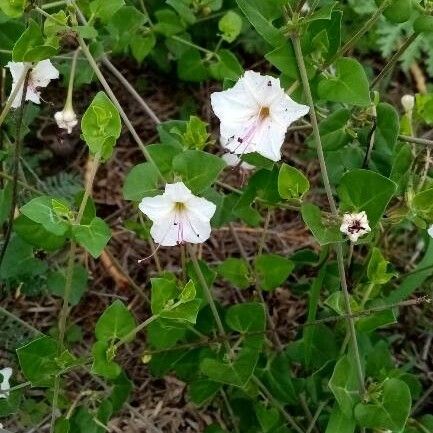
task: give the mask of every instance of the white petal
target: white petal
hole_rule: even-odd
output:
[[[139,208],[148,218],[154,222],[156,222],[161,219],[168,218],[172,212],[174,216],[174,205],[173,201],[164,194],[153,197],[144,197],[139,204]]]
[[[175,225],[174,215],[170,215],[159,219],[154,222],[151,228],[150,233],[152,237],[156,243],[162,246],[174,246],[181,242],[180,236],[181,234],[180,232],[181,228],[179,225]]]
[[[192,196],[185,204],[188,213],[192,213],[196,217],[204,221],[210,221],[214,214],[216,210],[216,205],[207,199],[195,196]]]
[[[245,84],[245,78],[242,76],[232,88],[219,92],[215,92],[211,94],[211,104],[214,112],[221,122],[223,130],[225,126],[224,124],[231,125],[232,128],[238,128],[242,126],[242,123],[247,122],[250,118],[255,116],[259,113],[260,105],[257,100]],[[222,135],[225,135],[222,130]]]
[[[174,203],[179,202],[184,203],[188,200],[193,196],[192,192],[189,190],[183,182],[177,182],[172,184],[166,184],[164,195]]]
[[[211,231],[210,220],[206,218],[199,217],[196,212],[188,212],[186,218],[184,218],[183,227],[183,241],[191,243],[201,243],[206,241],[210,237]],[[215,210],[213,208],[213,213]]]
[[[0,390],[3,391],[9,391],[10,387],[9,381],[12,375],[12,369],[9,367],[3,368],[5,369],[0,370],[0,374],[3,378],[1,383],[0,384]],[[0,393],[0,398],[6,398],[9,396],[9,392],[4,392],[6,393]]]
[[[32,70],[31,75],[31,80],[34,87],[45,87],[49,84],[52,79],[59,79],[59,71],[54,67],[49,59],[40,61]]]
[[[15,82],[19,80],[23,73],[25,69],[25,63],[21,62],[13,62],[9,61],[5,67],[9,68],[12,78],[13,82]]]
[[[433,238],[433,225],[430,225],[430,226],[427,231],[429,235],[429,236]]]
[[[274,121],[278,122],[283,127],[287,128],[294,122],[300,118],[306,115],[309,111],[309,107],[305,105],[299,104],[293,100],[287,95],[283,92],[282,96],[273,101],[270,107],[270,115]]]
[[[274,101],[284,95],[284,91],[281,87],[280,80],[271,76],[267,75],[262,75],[254,71],[246,71],[243,78],[245,86],[260,106],[269,106]]]
[[[285,139],[286,129],[282,127],[278,124],[269,120],[264,122],[260,130],[256,135],[253,140],[255,146],[256,152],[269,159],[276,162],[281,159],[281,148],[283,144]]]

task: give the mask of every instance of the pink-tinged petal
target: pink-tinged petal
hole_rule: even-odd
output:
[[[18,81],[24,72],[25,68],[25,63],[21,62],[8,62],[6,66],[5,67],[9,68],[12,78],[13,82],[14,82]]]

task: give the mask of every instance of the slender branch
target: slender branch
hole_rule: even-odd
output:
[[[304,90],[305,95],[310,109],[310,114],[313,131],[322,177],[332,214],[338,218],[338,212],[332,192],[326,165],[324,155],[314,103],[312,96],[300,42],[298,35],[293,35],[292,40]],[[361,395],[365,394],[365,387],[361,359],[359,351],[355,327],[354,319],[349,316],[348,321],[350,336],[356,364],[359,389]],[[335,246],[341,285],[345,302],[346,315],[351,316],[352,312],[350,302],[350,296],[348,290],[344,265],[343,249],[341,244],[337,243]]]
[[[212,312],[215,321],[219,332],[220,336],[224,337],[225,346],[228,354],[231,354],[232,351],[230,346],[227,341],[227,336],[215,303],[210,289],[205,278],[198,262],[196,254],[193,248],[190,244],[187,244],[187,249],[191,259],[193,266],[204,292]]]
[[[19,114],[17,125],[15,145],[13,162],[12,175],[13,178],[12,183],[12,190],[10,208],[7,223],[6,234],[5,232],[4,240],[0,254],[0,267],[1,267],[12,233],[12,228],[15,212],[15,208],[17,203],[18,189],[18,182],[21,148],[22,139],[21,135],[21,131],[25,107],[26,92],[30,76],[30,67],[26,71],[20,105]]]
[[[406,39],[406,40],[394,55],[393,55],[389,61],[383,68],[378,75],[371,84],[370,88],[373,89],[391,70],[400,58],[409,47],[416,39],[419,35],[417,33],[413,33],[410,37]]]

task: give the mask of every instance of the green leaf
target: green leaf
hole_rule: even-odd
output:
[[[194,299],[187,302],[183,302],[178,305],[173,306],[163,310],[160,314],[161,319],[162,318],[174,320],[182,322],[187,322],[191,324],[195,324],[201,303],[201,299]]]
[[[225,318],[226,323],[231,329],[240,333],[250,333],[262,331],[265,329],[266,323],[264,308],[262,304],[258,303],[244,303],[242,304],[237,304],[230,307],[227,311]]]
[[[140,201],[142,198],[155,195],[159,192],[158,187],[159,176],[158,172],[153,164],[149,162],[145,162],[137,165],[132,168],[126,176],[123,187],[123,195],[126,200]]]
[[[107,341],[96,341],[92,347],[92,355],[93,359],[92,368],[92,372],[108,379],[114,379],[118,377],[122,371],[121,367],[114,361],[113,361],[109,355],[109,345]]]
[[[27,0],[0,0],[0,8],[4,13],[6,15],[12,18],[16,18],[21,16],[22,15],[24,11],[26,6]]]
[[[195,116],[190,116],[189,120],[186,124],[186,128],[185,132],[181,134],[181,139],[183,144],[185,148],[190,149],[202,150],[206,146],[208,139],[210,135],[207,131],[208,124],[202,121],[199,117]]]
[[[283,163],[280,168],[278,179],[278,190],[281,197],[287,199],[298,198],[302,198],[305,193],[309,190],[310,186],[309,181],[301,171],[284,163]]]
[[[350,417],[346,417],[341,411],[337,405],[333,409],[331,413],[325,433],[334,433],[338,432],[345,433],[355,433],[356,423],[352,415]]]
[[[359,400],[358,393],[358,388],[356,370],[352,362],[347,355],[339,359],[335,366],[333,374],[329,382],[329,387],[334,395],[335,398],[339,405],[341,411],[345,417],[350,418],[353,416],[353,409],[355,405]]]
[[[70,226],[69,223],[57,215],[53,208],[53,199],[48,196],[41,196],[33,199],[20,208],[21,213],[31,220],[42,225],[47,231],[57,236],[61,236],[65,235]]]
[[[396,192],[397,186],[394,182],[383,176],[375,172],[361,169],[355,169],[348,172],[342,177],[338,191],[340,198],[342,211],[366,211],[370,227],[373,228],[377,225],[394,193]]]
[[[433,220],[433,187],[428,189],[424,190],[415,194],[409,204],[410,207],[414,212],[417,215],[428,220]]]
[[[285,281],[294,269],[294,263],[282,256],[274,254],[259,255],[255,260],[255,269],[259,283],[260,289],[268,291],[275,289],[285,282]]]
[[[166,3],[173,7],[176,10],[180,17],[184,19],[186,23],[190,24],[194,24],[196,22],[196,18],[191,7],[191,2],[183,0],[166,0]]]
[[[110,397],[110,401],[112,405],[113,413],[114,413],[120,410],[129,397],[133,388],[133,385],[126,374],[123,372],[113,381],[114,385]]]
[[[72,233],[75,240],[91,254],[93,258],[98,258],[101,254],[111,237],[111,231],[107,224],[100,217],[96,217],[87,225],[74,225],[72,229]]]
[[[13,228],[16,233],[24,240],[35,247],[43,249],[43,250],[52,251],[60,249],[64,244],[66,240],[66,235],[59,236],[50,232],[41,224],[35,222],[24,215],[21,215],[14,220]]]
[[[210,400],[218,391],[222,386],[220,383],[207,379],[199,379],[189,384],[188,391],[188,395],[190,399],[194,404],[199,406],[204,404]]]
[[[123,0],[94,0],[90,2],[90,9],[93,14],[104,22],[109,21],[115,12],[121,8],[125,4]]]
[[[184,183],[195,193],[201,193],[215,182],[219,174],[226,165],[222,159],[214,155],[198,150],[188,150],[176,156],[173,160],[173,168],[175,172],[181,176]]]
[[[155,12],[155,16],[157,20],[156,24],[154,26],[155,30],[167,37],[169,37],[184,31],[185,27],[180,18],[173,10],[167,9],[162,9]]]
[[[84,139],[89,147],[90,152],[94,154],[100,153],[102,159],[107,160],[111,155],[116,141],[120,135],[121,129],[121,122],[119,113],[114,105],[104,92],[98,92],[92,102],[83,115],[81,122],[81,128]]]
[[[156,43],[156,38],[153,32],[146,35],[147,36],[136,35],[130,43],[131,49],[132,54],[139,64],[150,54]]]
[[[265,13],[266,2],[249,0],[236,0],[237,5],[245,15],[248,20],[264,40],[274,47],[283,45],[285,41],[283,34],[280,30],[273,26],[271,17]]]
[[[61,370],[76,363],[76,359],[66,350],[59,355],[57,342],[52,337],[42,336],[17,349],[17,354],[22,372],[27,380],[31,382],[33,386],[45,387],[52,386],[54,380],[54,376],[58,374]]]
[[[173,301],[177,295],[177,287],[175,279],[161,278],[151,278],[151,310],[154,315],[160,314],[167,306],[173,304],[169,301]]]
[[[57,51],[55,47],[45,44],[45,42],[42,31],[38,25],[34,20],[30,20],[27,28],[16,42],[12,51],[12,60],[15,62],[36,62],[53,57]]]
[[[331,243],[342,242],[342,236],[338,226],[334,223],[330,221],[324,221],[322,218],[321,211],[317,206],[310,203],[303,203],[301,209],[302,218],[320,245],[325,245]]]
[[[190,48],[186,50],[178,60],[177,67],[177,72],[180,79],[187,81],[198,82],[203,81],[208,78],[208,73],[200,54],[199,50],[194,48]]]
[[[219,80],[225,80],[225,79],[234,81],[238,80],[243,73],[244,72],[243,68],[235,54],[231,51],[226,49],[221,49],[217,52],[218,58],[213,62],[209,65],[209,69],[210,73],[214,79]]]
[[[371,158],[382,174],[389,174],[392,163],[394,151],[400,129],[400,125],[399,116],[395,108],[389,104],[385,103],[379,103],[376,108],[377,113],[376,128],[374,136],[374,143]]]
[[[218,272],[221,276],[232,284],[236,287],[240,289],[244,289],[248,288],[252,284],[252,280],[247,263],[242,259],[234,258],[230,257],[222,262],[218,267]]]
[[[179,297],[180,301],[184,302],[188,302],[196,298],[196,291],[195,286],[192,280],[189,280],[182,290]]]
[[[370,259],[367,270],[367,275],[369,280],[374,284],[382,285],[387,283],[395,274],[393,273],[388,273],[387,270],[389,262],[385,260],[379,248],[374,247],[372,251]]]
[[[221,17],[218,23],[218,27],[222,34],[222,38],[226,41],[230,43],[234,41],[239,35],[241,31],[242,27],[242,19],[236,12],[232,11],[228,11]]]
[[[68,302],[73,306],[78,304],[87,287],[88,279],[88,274],[86,268],[81,265],[75,264],[73,270],[71,284],[71,291]],[[53,294],[63,297],[66,281],[65,270],[61,271],[56,271],[48,273],[47,278],[47,289]]]
[[[319,83],[318,88],[318,93],[320,98],[328,101],[346,103],[351,105],[364,106],[368,106],[370,102],[369,83],[362,65],[354,59],[350,58],[341,58],[335,63],[336,71],[336,76],[322,79]]]
[[[358,423],[362,427],[376,429],[388,429],[394,431],[401,431],[404,427],[410,413],[411,405],[411,396],[409,388],[406,383],[401,380],[392,378],[386,380],[383,385],[383,391],[381,396],[377,402],[367,403],[359,403],[355,409],[355,417]]]
[[[132,314],[120,300],[117,300],[109,306],[99,318],[95,327],[95,334],[97,339],[104,342],[116,339],[122,339],[132,332],[136,326],[135,320]]]

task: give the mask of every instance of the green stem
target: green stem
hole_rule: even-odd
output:
[[[407,39],[398,50],[391,58],[371,84],[370,89],[373,89],[391,70],[399,59],[409,47],[416,39],[418,36],[418,34],[414,33]]]
[[[121,346],[126,343],[132,340],[136,334],[140,332],[145,328],[151,323],[159,317],[158,315],[153,315],[147,319],[143,322],[141,323],[137,326],[124,337],[117,342],[114,346],[115,351],[116,350]]]
[[[334,217],[338,218],[338,210],[333,196],[328,174],[322,145],[314,103],[312,96],[306,69],[300,42],[298,35],[293,35],[292,38],[293,45],[306,99],[310,108],[310,114],[313,130],[313,134],[320,166],[322,178],[331,211]],[[348,322],[352,346],[356,364],[359,390],[360,394],[364,396],[365,390],[364,377],[362,367],[361,359],[359,351],[354,321],[350,304],[350,296],[348,290],[344,265],[343,249],[341,243],[337,243],[335,246],[336,253],[341,285],[345,302],[346,312],[349,317]]]
[[[182,38],[176,35],[172,35],[171,38],[185,45],[196,49],[212,57],[216,56],[218,59],[218,55],[214,52],[189,41]]]
[[[69,110],[73,111],[73,104],[72,99],[73,95],[74,81],[77,62],[78,56],[81,50],[80,46],[75,51],[72,60],[69,79],[67,97],[65,105],[65,109],[69,109]]]
[[[197,259],[196,254],[193,248],[190,244],[187,244],[187,250],[192,262],[193,266],[203,290],[212,312],[215,321],[220,335],[224,339],[224,343],[228,354],[230,355],[232,351],[230,346],[228,342],[227,336],[212,295],[211,291],[203,274]]]
[[[41,5],[41,8],[45,10],[46,9],[54,8],[60,6],[62,6],[68,2],[65,0],[58,0],[60,1],[55,1]]]
[[[27,92],[25,90],[27,86],[24,85],[27,75],[30,70],[32,66],[31,64],[26,64],[22,74],[17,82],[5,104],[5,105],[0,115],[0,126],[2,125],[5,119],[11,108],[12,104],[20,90],[23,85],[23,95],[26,95]]]

